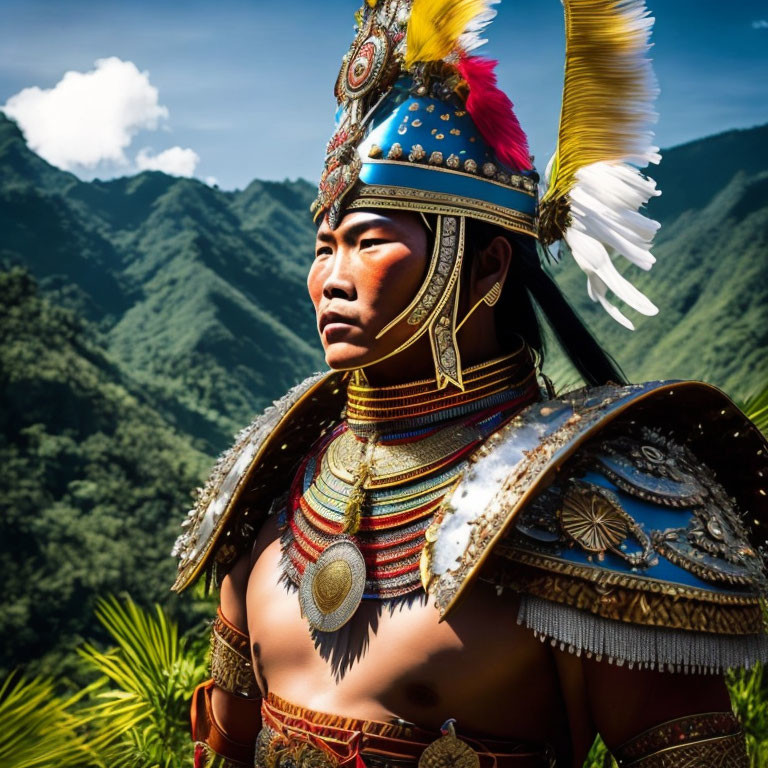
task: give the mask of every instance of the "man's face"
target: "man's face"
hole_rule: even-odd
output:
[[[414,333],[414,329],[403,320],[377,341],[376,334],[405,308],[420,287],[427,268],[427,233],[421,219],[415,214],[391,211],[355,211],[345,216],[337,229],[331,230],[325,219],[318,230],[315,259],[308,276],[308,289],[315,308],[318,328],[329,367],[339,369],[362,367],[378,360],[395,349]]]

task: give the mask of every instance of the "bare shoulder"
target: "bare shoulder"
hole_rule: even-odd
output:
[[[251,569],[270,544],[280,537],[280,523],[277,515],[273,515],[268,517],[261,527],[255,540],[250,554],[249,561]]]
[[[250,552],[243,553],[231,568],[221,582],[220,595],[221,609],[225,616],[238,627],[247,627],[247,590],[250,574],[257,561],[266,548],[280,536],[278,519],[272,515],[265,521],[261,528]]]
[[[247,626],[246,600],[246,590],[250,566],[249,557],[247,552],[238,559],[223,579],[220,588],[220,602],[221,610],[226,619],[238,627],[243,628]]]

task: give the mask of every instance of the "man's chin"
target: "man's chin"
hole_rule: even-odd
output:
[[[363,367],[368,364],[373,358],[370,350],[343,344],[333,344],[328,347],[325,354],[326,364],[333,370],[350,370]]]

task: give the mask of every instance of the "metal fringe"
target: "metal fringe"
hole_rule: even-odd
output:
[[[571,607],[523,594],[518,615],[518,623],[532,629],[536,637],[577,655],[583,653],[598,660],[605,658],[609,663],[674,672],[719,674],[734,668],[745,668],[768,661],[768,635],[723,635],[637,625],[604,618]]]

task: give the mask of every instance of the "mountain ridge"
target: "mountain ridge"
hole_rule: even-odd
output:
[[[0,116],[0,167],[6,172],[0,187],[0,230],[4,234],[0,257],[6,263],[23,265],[36,277],[44,294],[79,314],[101,331],[103,345],[131,378],[158,392],[180,422],[197,425],[195,438],[209,455],[222,449],[241,425],[323,361],[317,347],[306,341],[315,335],[314,317],[308,302],[297,300],[305,294],[305,269],[314,244],[314,228],[308,212],[314,189],[306,182],[253,182],[241,192],[222,192],[193,179],[179,179],[154,170],[107,181],[81,182],[74,175],[56,170],[26,148],[21,133],[12,121]],[[285,302],[286,293],[297,297],[295,302]]]
[[[323,363],[305,281],[314,243],[314,227],[307,211],[315,189],[307,182],[253,182],[242,191],[228,192],[154,171],[113,180],[84,182],[47,164],[28,149],[16,125],[0,115],[0,392],[5,408],[0,411],[0,457],[3,463],[0,565],[7,577],[0,605],[0,673],[22,662],[34,671],[60,670],[68,651],[82,638],[94,639],[91,610],[97,595],[128,588],[143,602],[159,600],[190,623],[196,606],[167,594],[174,567],[168,554],[194,485],[201,481],[209,462],[262,407]],[[585,277],[569,257],[549,268],[572,304],[632,379],[705,377],[736,395],[747,395],[768,379],[768,125],[711,137],[667,151],[656,176],[663,193],[647,209],[663,222],[655,250],[659,262],[649,274],[628,266],[622,271],[662,309],[658,318],[637,317],[637,332],[624,330],[586,297]],[[554,344],[544,368],[561,384],[576,381]]]

